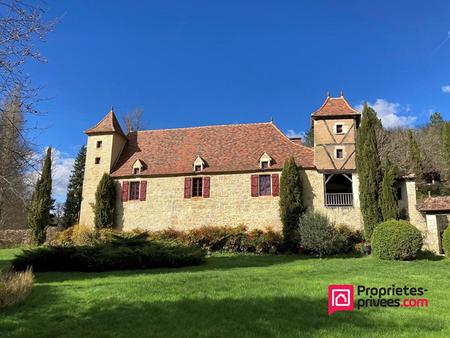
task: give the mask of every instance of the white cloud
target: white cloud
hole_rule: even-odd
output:
[[[442,92],[445,93],[450,93],[450,85],[445,85],[441,87]]]
[[[399,103],[390,102],[384,99],[378,99],[373,103],[368,102],[368,105],[374,109],[377,113],[378,117],[381,119],[382,123],[385,128],[408,127],[413,127],[418,117],[411,115],[407,115],[404,113],[408,113],[411,111],[411,107],[409,105],[403,106]],[[362,105],[357,106],[357,110],[362,111],[364,105],[360,104]]]
[[[56,199],[56,201],[60,202],[64,202],[66,197],[67,187],[69,180],[70,174],[74,164],[75,159],[68,154],[60,151],[60,150],[53,148],[52,153],[52,197]],[[38,164],[36,169],[40,171],[41,162],[44,152],[40,153],[34,153],[33,158]],[[33,170],[30,174],[30,180],[34,184],[38,178],[38,174],[36,170]]]
[[[304,139],[305,133],[306,132],[300,131],[296,132],[296,131],[292,129],[288,129],[286,135],[289,138],[300,138]]]

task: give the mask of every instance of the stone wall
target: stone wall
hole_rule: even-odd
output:
[[[124,180],[118,180],[117,203],[117,225],[119,229],[128,230],[139,228],[153,230],[158,230],[170,227],[178,229],[189,229],[207,225],[214,226],[235,226],[243,224],[250,228],[260,228],[271,227],[276,230],[281,230],[281,222],[279,216],[279,197],[267,196],[251,197],[251,173],[238,173],[234,174],[222,174],[208,175],[211,179],[210,198],[184,198],[184,176],[143,178],[147,181],[147,190],[146,201],[120,201],[120,186]],[[307,208],[318,210],[326,214],[333,221],[337,223],[344,223],[355,229],[362,229],[358,193],[354,194],[354,207],[324,207],[324,198],[323,175],[314,170],[305,170],[303,174],[304,198]],[[354,191],[358,191],[359,183],[356,173],[353,177]],[[264,174],[272,174],[276,171],[268,171]],[[131,181],[141,181],[140,177]]]
[[[30,245],[31,241],[31,230],[27,229],[10,229],[6,230],[0,230],[0,248],[4,248],[15,247],[25,245]],[[53,240],[59,232],[63,230],[62,228],[58,227],[48,227],[47,232],[47,243]]]

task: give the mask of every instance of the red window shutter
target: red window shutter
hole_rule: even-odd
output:
[[[254,197],[258,197],[258,175],[251,175],[251,196]]]
[[[210,177],[204,177],[203,180],[203,197],[205,198],[209,198],[210,196]]]
[[[129,183],[128,181],[124,181],[122,184],[122,191],[121,198],[122,202],[128,201],[129,191]]]
[[[190,198],[191,196],[191,185],[192,179],[188,177],[185,178],[184,191],[184,198]]]
[[[147,181],[141,181],[140,194],[140,201],[144,201],[146,200],[147,186]]]
[[[279,196],[279,174],[272,174],[272,196]]]

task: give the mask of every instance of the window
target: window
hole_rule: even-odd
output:
[[[336,134],[342,134],[343,132],[343,125],[341,124],[337,124],[336,127]]]
[[[336,149],[336,158],[338,159],[342,159],[343,157],[343,149]]]
[[[192,197],[202,197],[203,193],[202,192],[203,185],[203,181],[201,177],[199,178],[193,178],[192,183]]]
[[[134,168],[133,171],[134,175],[138,175],[140,172],[140,168]]]
[[[262,161],[261,164],[261,168],[264,169],[268,169],[269,167],[269,162],[267,161]]]
[[[271,184],[270,175],[260,175],[259,178],[259,195],[262,196],[267,195],[271,195]]]
[[[196,172],[200,172],[202,170],[202,166],[200,165],[195,165],[194,171],[195,169]]]
[[[96,157],[95,160],[95,164],[100,164],[100,159],[101,161],[100,157]]]
[[[402,189],[403,188],[399,187],[397,189],[397,198],[398,200],[402,200]]]
[[[130,182],[130,195],[129,200],[139,200],[139,190],[140,182]]]
[[[101,148],[102,144],[102,141],[97,141],[96,146],[96,148]]]

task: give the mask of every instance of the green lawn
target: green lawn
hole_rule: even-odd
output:
[[[29,299],[14,308],[0,314],[0,337],[141,337],[146,336],[163,337],[233,337],[378,336],[382,335],[399,337],[426,336],[450,337],[450,262],[446,259],[432,260],[422,259],[411,262],[383,262],[370,258],[332,258],[323,260],[293,256],[217,255],[208,259],[206,265],[192,268],[100,273],[38,273],[35,287]],[[429,307],[425,309],[397,308],[372,309],[350,312],[338,312],[329,317],[327,313],[327,285],[332,283],[364,284],[368,286],[388,286],[392,284],[425,287],[429,289]],[[18,249],[0,250],[0,264],[5,264]]]

